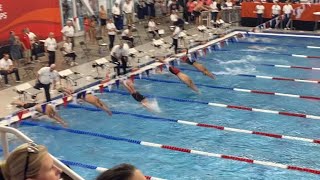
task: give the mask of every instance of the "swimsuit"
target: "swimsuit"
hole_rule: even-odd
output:
[[[172,74],[176,75],[181,72],[180,71],[178,68],[172,67],[170,65],[169,70]]]
[[[23,106],[24,109],[27,109],[33,107],[37,105],[37,103],[25,103]]]
[[[187,57],[185,61],[187,64],[192,65],[195,63],[195,60],[191,60],[191,59]]]
[[[132,94],[132,96],[136,101],[140,102],[144,100],[146,98],[138,92],[136,92]]]

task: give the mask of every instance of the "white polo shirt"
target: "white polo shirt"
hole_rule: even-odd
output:
[[[111,55],[115,57],[128,56],[129,52],[129,48],[128,44],[124,43],[123,48],[120,49],[120,45],[115,45],[112,49],[110,53]]]
[[[47,38],[45,41],[44,46],[48,48],[46,49],[49,51],[56,51],[57,45],[57,43],[55,39],[53,38]]]
[[[11,59],[5,60],[3,57],[0,61],[0,69],[3,70],[9,70],[10,66],[14,65],[13,64]]]
[[[62,30],[61,31],[65,36],[70,37],[74,37],[74,35],[75,31],[73,26],[64,26]]]
[[[125,29],[122,33],[121,36],[129,36],[129,29]]]
[[[170,15],[170,19],[173,23],[174,22],[178,21],[178,15],[176,14],[172,14]]]
[[[293,10],[293,9],[292,5],[288,4],[290,5],[285,5],[283,6],[283,10],[284,14],[291,14]]]
[[[30,42],[32,45],[35,41],[35,39],[37,36],[32,32],[30,32],[27,34],[30,40]]]
[[[149,21],[148,24],[148,31],[154,31],[156,29],[156,25],[154,21]]]
[[[116,15],[120,15],[120,8],[115,6],[113,6],[112,9],[112,14]]]
[[[225,8],[228,9],[232,9],[233,7],[233,3],[231,2],[227,2],[225,3],[227,7]]]
[[[265,7],[262,5],[257,5],[256,8],[256,13],[259,14],[263,14],[264,12]]]
[[[177,26],[176,26],[174,30],[172,38],[174,39],[178,39],[179,37],[180,31],[181,33],[181,28]]]
[[[217,2],[215,1],[210,4],[211,12],[219,12],[218,8],[217,7]]]
[[[115,23],[107,23],[106,26],[107,31],[108,29],[108,34],[110,35],[114,35],[117,33],[114,31],[112,31],[112,29],[116,30],[116,28],[114,24]]]
[[[66,43],[68,42],[64,43],[63,47],[64,49],[63,54],[67,54],[73,52],[72,47],[72,43]]]
[[[49,84],[58,77],[58,74],[56,70],[55,72],[55,70],[51,72],[50,69],[50,67],[45,67],[41,68],[38,72],[39,78],[40,83],[45,84]]]
[[[281,10],[281,9],[280,5],[273,5],[271,9],[272,9],[272,14],[275,15],[279,15]]]
[[[125,2],[123,5],[123,11],[126,13],[132,13],[133,11],[133,4],[129,2],[129,4]]]

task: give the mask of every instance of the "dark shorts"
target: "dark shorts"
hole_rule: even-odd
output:
[[[106,19],[100,19],[100,22],[101,26],[105,26],[106,24]]]
[[[195,61],[191,60],[189,59],[191,58],[187,58],[185,62],[190,65],[193,65]]]
[[[132,96],[136,101],[140,102],[144,100],[146,98],[138,92],[135,93],[133,93]]]
[[[193,11],[193,13],[195,17],[199,17],[201,14],[201,12],[197,11]]]
[[[37,103],[27,103],[23,105],[23,108],[26,109],[33,107],[37,105]]]
[[[221,11],[222,10],[221,5],[222,4],[217,4],[216,6],[219,11]]]

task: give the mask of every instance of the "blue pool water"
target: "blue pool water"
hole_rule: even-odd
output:
[[[84,135],[74,134],[68,132],[51,130],[40,127],[21,126],[18,128],[38,143],[47,145],[51,153],[59,158],[107,168],[123,162],[134,164],[147,175],[168,179],[262,179],[319,179],[318,175],[227,160],[160,149]],[[106,134],[121,137],[223,154],[245,157],[254,159],[306,167],[320,169],[320,145],[302,142],[251,135],[184,125],[170,122],[152,120],[128,115],[119,115],[115,114],[111,117],[100,111],[95,112],[82,109],[66,108],[61,107],[59,113],[68,123],[70,128]],[[247,43],[230,43],[222,49],[228,51],[215,51],[200,60],[210,70],[217,74],[217,80],[214,81],[197,72],[187,70],[183,71],[192,78],[195,83],[218,86],[260,90],[294,94],[320,96],[319,84],[315,84],[250,78],[237,76],[234,74],[247,74],[306,79],[320,79],[320,71],[312,71],[295,69],[276,68],[258,65],[262,63],[298,66],[320,67],[320,59],[307,59],[287,56],[282,54],[299,54],[320,56],[319,50],[313,49],[307,49],[306,46],[316,46],[320,44],[320,39],[293,37],[261,36],[252,36],[240,40]],[[113,110],[160,117],[192,121],[242,129],[274,133],[316,139],[320,136],[320,121],[316,120],[237,110],[215,107],[197,103],[180,102],[167,99],[155,98],[161,109],[161,113],[151,113],[143,108],[129,96],[117,93],[125,91],[121,85],[118,91],[98,95]],[[134,81],[136,88],[142,94],[244,106],[264,109],[320,115],[320,102],[295,98],[254,94],[204,87],[200,87],[201,94],[196,94],[182,84],[173,84],[142,79]],[[71,167],[87,179],[92,179],[98,174],[94,170]],[[154,79],[179,81],[176,77],[166,72],[164,74],[150,75]],[[249,46],[269,47],[273,50],[260,50],[248,49]],[[193,69],[190,65],[180,64],[181,68]],[[38,124],[53,125],[42,121]]]

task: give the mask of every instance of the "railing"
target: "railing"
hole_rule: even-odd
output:
[[[0,126],[1,143],[2,145],[4,157],[5,159],[8,158],[9,154],[9,145],[7,135],[7,133],[13,134],[14,135],[22,141],[26,143],[30,142],[34,142],[31,139],[17,129],[5,126]],[[59,168],[70,177],[74,180],[83,180],[85,179],[73,171],[60,161],[50,154],[52,157],[56,166]]]

